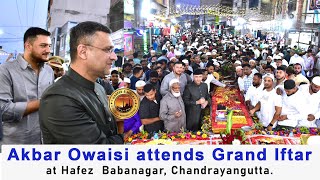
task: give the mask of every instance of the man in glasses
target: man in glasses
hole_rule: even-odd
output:
[[[70,50],[71,62],[69,72],[47,90],[42,97],[40,104],[40,123],[44,144],[123,144],[123,136],[118,133],[115,119],[108,108],[108,104],[103,87],[96,82],[96,79],[104,77],[110,69],[112,64],[117,58],[113,50],[114,46],[110,36],[111,30],[107,27],[101,24],[94,22],[82,22],[70,30]]]

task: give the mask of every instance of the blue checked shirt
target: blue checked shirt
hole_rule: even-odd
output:
[[[248,77],[247,74],[244,78],[244,92],[246,93],[251,85],[252,85],[253,77],[254,74],[252,72]]]

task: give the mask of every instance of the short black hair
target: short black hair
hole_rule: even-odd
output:
[[[151,71],[149,76],[151,77],[149,78],[153,77],[158,78],[159,76],[157,71],[156,70],[152,70],[154,71]]]
[[[35,38],[39,35],[50,36],[51,34],[51,33],[44,29],[37,27],[30,27],[24,34],[24,43],[25,43],[29,40],[34,41]]]
[[[214,62],[209,62],[208,64],[207,62],[206,68],[209,68],[211,66],[215,67],[213,63]]]
[[[184,65],[184,63],[180,61],[178,61],[173,64],[175,65],[179,64]]]
[[[162,62],[161,61],[157,61],[156,64],[157,66],[158,64],[162,65]]]
[[[139,73],[142,69],[142,68],[138,66],[134,68],[133,69],[133,73],[134,75]]]
[[[134,52],[133,55],[134,58],[137,58],[138,56],[138,52]]]
[[[166,55],[167,54],[167,50],[162,50],[162,55]]]
[[[151,84],[146,84],[144,87],[144,91],[145,93],[149,93],[152,89],[154,92],[156,90],[154,86]]]
[[[110,34],[112,33],[111,29],[106,26],[101,24],[97,22],[88,21],[82,22],[70,29],[70,56],[73,61],[76,57],[77,53],[77,48],[79,44],[88,44],[92,43],[92,38],[95,34],[95,33],[100,31],[105,33]]]
[[[128,63],[124,63],[122,67],[123,67],[123,69],[129,66],[132,67],[132,64]]]
[[[254,76],[256,76],[261,79],[262,79],[262,74],[260,73],[255,73]]]
[[[174,62],[173,61],[169,61],[167,65],[170,66],[170,64],[174,64]]]
[[[265,69],[269,69],[269,68],[273,70],[275,68],[271,65],[267,65],[265,68]]]
[[[113,70],[112,72],[111,70],[111,76],[113,74],[117,74],[118,76],[119,72],[117,70]]]
[[[157,67],[153,70],[158,71],[156,70],[161,69],[162,71],[162,68],[161,67]]]
[[[281,70],[285,72],[287,67],[288,66],[282,65],[278,67],[277,66],[277,70]]]
[[[242,68],[247,67],[251,68],[250,67],[250,65],[248,64],[242,64]]]
[[[143,58],[148,58],[148,55],[143,55]]]
[[[299,65],[302,69],[302,65],[299,63],[295,63],[294,66]]]
[[[140,63],[141,65],[143,62],[147,62],[147,60],[141,60]]]

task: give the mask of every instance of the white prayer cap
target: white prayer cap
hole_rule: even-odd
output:
[[[136,82],[135,86],[138,87],[144,87],[146,85],[145,81],[141,80],[140,80]]]
[[[201,55],[203,53],[200,51],[196,54]]]
[[[125,76],[123,81],[127,83],[131,83],[131,80],[128,78],[126,77]]]
[[[198,38],[196,38],[195,41],[196,43],[198,40]]]
[[[181,56],[181,52],[180,51],[176,51],[175,54],[175,56]]]
[[[189,64],[189,61],[186,59],[185,59],[181,61],[185,64]]]
[[[176,57],[174,56],[170,58],[170,61],[173,61],[171,60],[176,59]]]
[[[156,51],[155,50],[151,50],[150,53],[156,53]]]
[[[213,49],[212,52],[217,52],[217,50],[215,49]]]
[[[180,41],[181,44],[184,44],[184,41]]]
[[[166,41],[166,44],[170,44],[170,41]]]
[[[283,59],[284,55],[283,53],[279,53],[279,57],[280,55]]]
[[[256,63],[256,61],[252,59],[248,61],[250,62],[248,63],[252,62]]]
[[[191,50],[192,46],[187,46],[187,50]]]
[[[212,43],[213,47],[214,46],[218,45],[216,43]]]
[[[212,51],[211,55],[216,55],[218,54],[214,51]]]
[[[316,86],[320,86],[320,76],[317,76],[312,79],[312,83],[316,85]]]
[[[274,60],[278,59],[282,60],[282,57],[278,55],[276,55],[275,57],[274,55]]]
[[[235,64],[237,64],[242,65],[241,61],[237,60],[236,62],[235,60]]]
[[[238,66],[234,69],[236,69],[236,71],[240,69],[243,69],[242,66]]]
[[[203,45],[207,45],[207,43],[205,42],[203,42]]]
[[[273,82],[274,80],[274,75],[269,73],[268,73],[264,75],[263,78],[263,79],[267,78],[267,77],[272,79]]]
[[[204,47],[205,46],[200,46],[198,49],[198,51],[201,51]]]
[[[236,56],[237,54],[236,53],[232,53],[232,57]]]
[[[235,49],[236,51],[239,50],[239,47],[235,46]]]
[[[179,83],[179,80],[175,78],[173,79],[169,82],[169,87],[170,87],[175,83]]]
[[[217,62],[212,63],[216,66],[220,66],[221,65]]]
[[[211,52],[207,52],[206,54],[207,56],[211,56]]]

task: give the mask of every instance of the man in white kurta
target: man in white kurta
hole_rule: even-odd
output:
[[[319,76],[315,76],[317,77],[314,77],[311,84],[310,85],[306,84],[302,85],[299,86],[299,92],[300,90],[303,95],[303,97],[306,99],[307,105],[305,109],[305,111],[309,114],[305,118],[299,121],[298,124],[299,127],[303,126],[308,127],[317,127],[316,122],[316,120],[320,118],[320,78]]]
[[[276,128],[274,129],[279,130],[280,130],[284,128],[287,129],[291,129],[295,128],[298,124],[298,122],[305,118],[307,115],[306,109],[307,107],[306,99],[303,95],[301,91],[298,91],[298,87],[296,87],[294,80],[286,80],[284,83],[284,88],[286,92],[287,97],[283,97],[282,109],[280,117],[278,119],[278,124]]]

